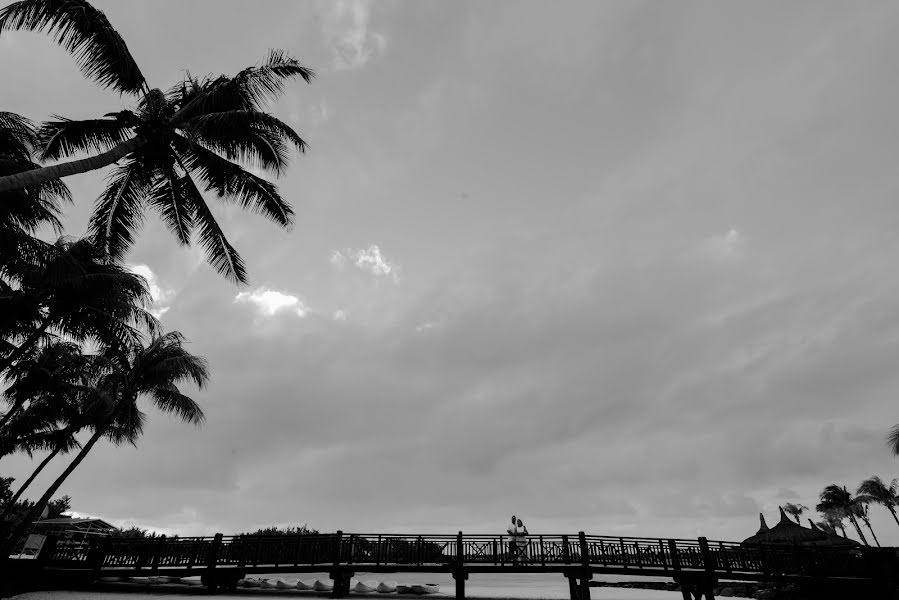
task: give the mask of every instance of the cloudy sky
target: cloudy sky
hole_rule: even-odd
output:
[[[212,385],[195,395],[209,418],[200,430],[155,412],[137,449],[99,447],[64,486],[77,511],[121,523],[189,534],[229,533],[274,524],[374,532],[502,531],[511,512],[522,515],[533,534],[584,530],[597,534],[743,539],[757,530],[760,510],[775,522],[779,503],[814,504],[823,485],[899,476],[883,437],[899,419],[899,215],[897,31],[899,6],[890,2],[610,2],[598,3],[498,2],[147,2],[97,1],[124,37],[152,86],[167,88],[184,74],[231,73],[263,59],[269,47],[285,48],[318,72],[314,84],[295,83],[271,111],[294,125],[311,146],[279,183],[298,215],[289,233],[256,216],[220,205],[217,215],[250,267],[251,286],[238,289],[213,272],[196,249],[183,250],[151,216],[128,260],[151,280],[165,327],[183,332],[212,366]],[[40,34],[2,34],[0,45],[2,107],[39,120],[54,114],[90,119],[130,103],[82,79],[71,57]],[[68,178],[78,203],[68,214],[67,233],[81,235],[104,180],[101,173]],[[881,541],[899,544],[899,529],[884,510],[871,508]],[[20,458],[4,461],[3,472],[24,478],[32,464]]]

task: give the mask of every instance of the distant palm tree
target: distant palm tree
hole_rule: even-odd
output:
[[[85,152],[97,153],[88,158],[0,177],[0,191],[30,187],[66,176],[108,166],[123,158],[126,162],[115,168],[91,218],[90,232],[115,259],[123,257],[143,219],[146,207],[154,207],[182,245],[188,245],[196,232],[209,262],[222,274],[236,283],[248,282],[242,259],[225,237],[193,177],[199,178],[205,189],[259,213],[285,228],[292,224],[293,210],[280,196],[276,186],[232,161],[247,162],[278,175],[286,168],[291,144],[303,153],[307,145],[291,127],[262,110],[265,103],[281,95],[285,81],[298,76],[309,83],[314,73],[283,52],[272,50],[263,64],[242,70],[236,76],[199,79],[190,76],[167,92],[150,88],[124,42],[102,13],[83,0],[20,0],[0,10],[0,30],[50,30],[65,48],[78,56],[83,72],[100,83],[127,94],[140,95],[135,109],[105,114],[105,118],[77,121],[62,119],[45,123],[41,130],[44,160],[55,160]]]
[[[183,347],[184,338],[179,332],[171,332],[156,338],[146,347],[134,347],[125,352],[111,348],[96,363],[96,386],[99,394],[106,399],[107,407],[101,419],[93,426],[94,431],[77,455],[37,502],[30,509],[24,518],[0,547],[0,556],[7,556],[11,547],[22,537],[59,488],[101,438],[107,435],[113,442],[134,441],[141,431],[145,415],[136,407],[139,397],[148,397],[158,409],[178,416],[184,421],[199,425],[204,419],[203,412],[193,399],[181,393],[177,385],[180,381],[191,380],[201,388],[208,381],[208,368],[205,360],[190,354]]]
[[[795,519],[797,523],[801,525],[800,517],[802,513],[809,509],[807,507],[801,504],[786,503],[783,507],[785,513],[789,514]]]
[[[872,476],[862,482],[858,488],[857,493],[860,498],[864,498],[865,502],[870,503],[876,503],[885,507],[891,514],[899,526],[899,516],[897,518],[896,507],[899,502],[896,495],[899,494],[899,480],[893,479],[888,486],[879,476]]]
[[[853,497],[848,491],[845,486],[841,487],[835,484],[832,484],[825,487],[820,496],[820,503],[815,507],[819,512],[834,511],[848,518],[855,528],[861,540],[865,545],[869,545],[856,519],[855,506],[860,502]]]
[[[854,516],[861,520],[866,525],[879,548],[881,546],[871,526],[868,514],[868,506],[863,502],[859,501],[855,503],[854,502],[852,510]]]
[[[828,529],[836,534],[838,528],[842,533],[842,537],[847,538],[844,523],[845,516],[838,511],[834,509],[822,511],[822,513],[824,520],[817,524]]]
[[[838,535],[835,526],[826,520],[815,522],[815,526],[827,533],[834,535]]]

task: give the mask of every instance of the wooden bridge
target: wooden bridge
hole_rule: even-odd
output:
[[[37,560],[29,561],[42,577],[88,582],[99,576],[199,575],[210,590],[235,588],[239,579],[254,573],[279,573],[327,572],[334,581],[333,598],[348,595],[350,578],[357,572],[445,572],[453,574],[457,599],[465,597],[465,583],[470,573],[560,572],[567,579],[572,600],[590,600],[590,581],[596,573],[636,576],[671,577],[680,584],[684,599],[713,599],[713,588],[720,580],[784,582],[850,589],[868,596],[893,594],[899,585],[899,562],[895,548],[851,548],[760,546],[749,547],[722,541],[597,536],[584,534],[528,536],[523,550],[507,535],[425,535],[348,534],[339,531],[334,534],[309,534],[289,536],[216,535],[212,537],[125,539],[103,538],[84,545],[48,538]]]

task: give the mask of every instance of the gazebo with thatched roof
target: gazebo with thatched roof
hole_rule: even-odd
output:
[[[742,545],[789,545],[812,546],[859,546],[858,542],[822,531],[816,527],[806,528],[788,518],[780,506],[780,521],[770,529],[765,522],[763,514],[760,513],[761,526],[756,534],[744,540]]]

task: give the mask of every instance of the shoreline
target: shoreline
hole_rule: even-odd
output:
[[[133,600],[154,600],[162,596],[208,596],[209,592],[205,586],[195,586],[179,584],[168,584],[151,586],[124,582],[100,583],[69,590],[40,590],[27,592],[10,597],[16,600],[94,600],[116,596],[128,595]],[[620,600],[664,600],[676,598],[671,590],[656,588],[643,588],[638,585],[651,585],[651,582],[611,582],[611,586],[603,583],[602,587],[614,587],[622,589],[623,593]],[[234,590],[219,590],[215,596],[234,597],[244,597],[286,596],[315,598],[330,598],[330,593],[310,590],[294,590],[250,588],[238,588]],[[552,596],[524,596],[499,593],[494,595],[465,594],[472,600],[560,600]],[[363,593],[352,592],[346,597],[350,600],[355,597],[369,599],[378,598],[384,600],[388,598],[395,598],[397,594]],[[437,598],[455,598],[454,590],[428,595]],[[411,593],[410,597],[419,597]]]

